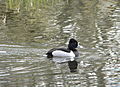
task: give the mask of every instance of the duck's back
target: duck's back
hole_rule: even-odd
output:
[[[70,56],[68,55],[72,52],[68,49],[64,48],[54,48],[50,50],[46,53],[48,58],[50,58],[54,56]]]

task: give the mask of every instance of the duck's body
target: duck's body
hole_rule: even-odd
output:
[[[70,39],[68,46],[68,48],[54,48],[48,51],[46,54],[48,58],[51,58],[55,56],[58,57],[77,57],[79,54],[77,50],[74,48],[77,48],[78,44],[78,42],[74,39]]]

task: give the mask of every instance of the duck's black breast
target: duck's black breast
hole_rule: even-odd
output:
[[[73,49],[73,53],[75,54],[75,57],[78,57],[79,56],[79,52],[75,49],[74,51]]]
[[[70,53],[70,50],[65,48],[54,48],[50,50],[46,53],[46,54],[48,58],[52,58],[53,57],[52,52],[58,50],[59,50]]]

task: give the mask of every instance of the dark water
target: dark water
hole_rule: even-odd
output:
[[[0,87],[120,87],[120,0],[0,0]],[[50,60],[43,56],[50,48],[57,47],[66,46],[66,44],[70,38],[74,38],[78,40],[80,44],[80,48],[78,48],[80,55],[75,61],[70,61],[66,58],[60,59],[62,58],[54,58]],[[71,72],[70,68],[76,68],[75,72]],[[77,61],[78,65],[75,65]]]

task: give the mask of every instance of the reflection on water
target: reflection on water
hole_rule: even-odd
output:
[[[76,72],[77,70],[78,64],[76,60],[72,60],[74,61],[68,61],[68,67],[69,65],[70,72]]]
[[[0,0],[0,87],[107,87],[119,87],[120,85],[120,25],[120,2],[116,0],[102,0],[98,1],[94,0],[29,0]],[[81,48],[79,48],[80,56],[73,61],[69,58],[54,58],[50,60],[43,56],[51,48],[62,46],[66,46],[65,44],[68,42],[69,38],[75,38],[79,41]]]

